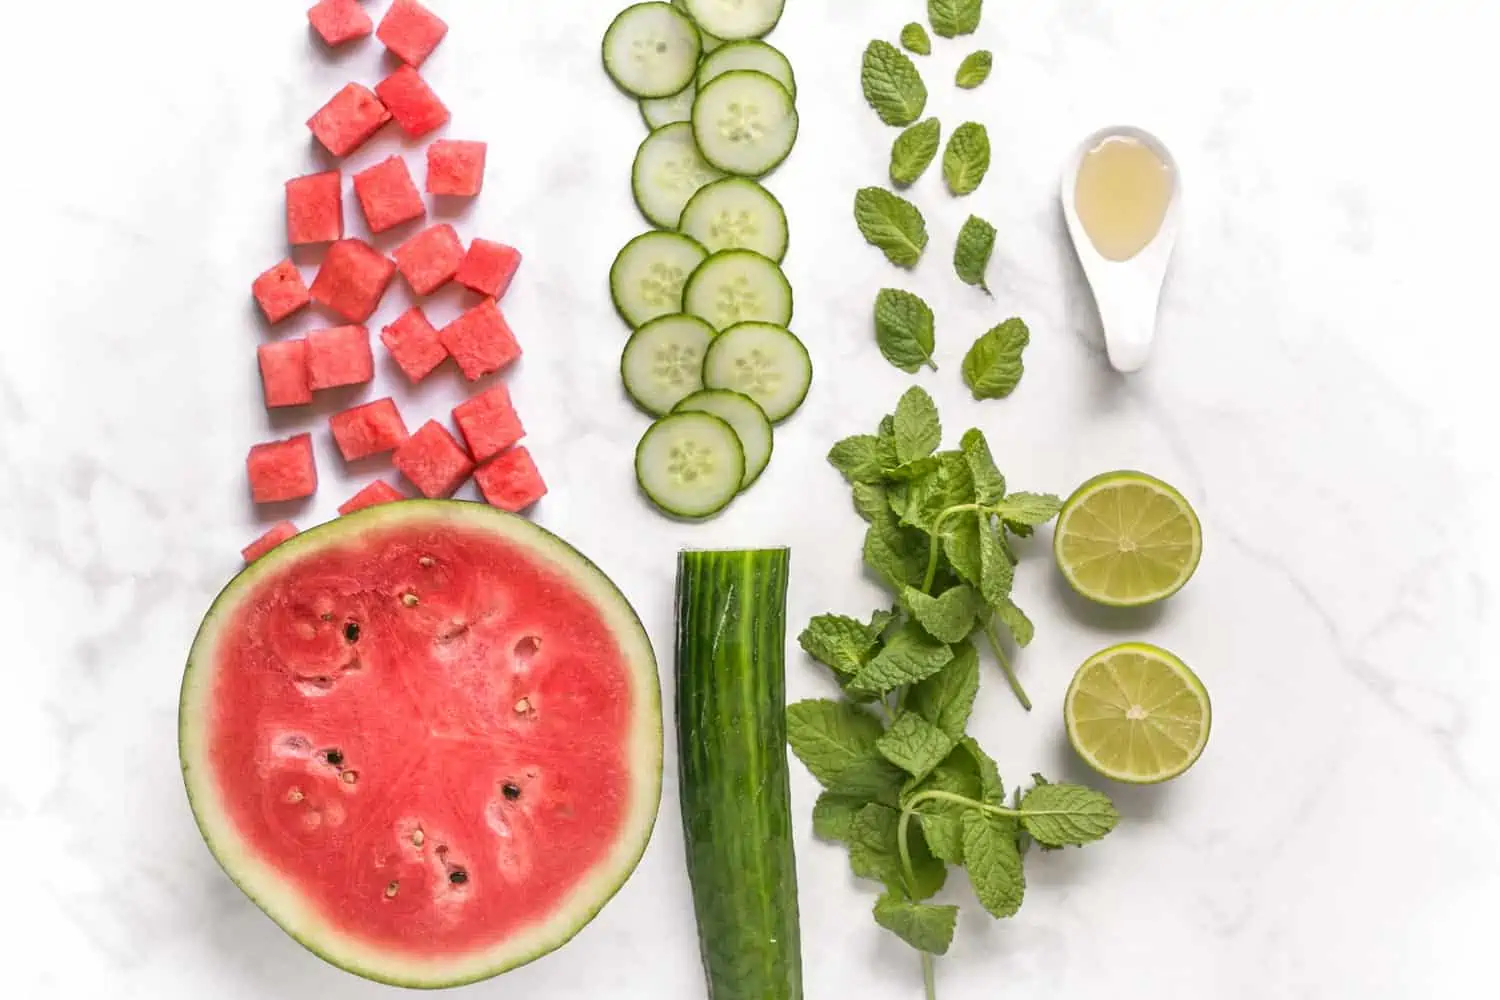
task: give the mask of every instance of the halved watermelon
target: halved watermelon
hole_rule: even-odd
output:
[[[399,986],[437,988],[481,980],[532,960],[562,945],[590,921],[633,871],[648,842],[660,801],[663,747],[659,680],[650,642],[629,603],[599,570],[563,541],[525,520],[474,502],[416,500],[370,507],[283,542],[235,578],[212,605],[191,649],[180,700],[180,755],[188,796],[203,837],[228,875],[291,936],[327,960],[360,976]]]

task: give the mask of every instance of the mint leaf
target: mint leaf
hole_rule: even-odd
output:
[[[894,416],[889,415],[882,417],[878,427],[877,438],[879,443],[877,449],[877,458],[881,464],[882,469],[889,469],[894,468],[901,464],[896,451],[895,443]]]
[[[966,736],[960,740],[960,745],[967,753],[974,763],[979,782],[979,798],[990,805],[1003,805],[1005,797],[1004,785],[995,762],[979,745],[972,737]]]
[[[952,661],[940,671],[910,688],[906,697],[906,706],[946,733],[956,741],[963,737],[976,698],[979,685],[979,668],[977,651],[968,641],[956,643]]]
[[[879,632],[852,618],[830,614],[814,617],[799,635],[799,644],[810,656],[841,674],[855,674],[862,667],[866,658],[879,644]]]
[[[962,452],[946,451],[936,455],[937,465],[930,473],[912,481],[908,491],[906,509],[901,515],[903,521],[929,533],[937,528],[938,519],[952,507],[973,503],[975,499],[973,479]],[[949,515],[948,520],[962,515],[961,511]]]
[[[928,94],[918,70],[909,58],[894,46],[882,39],[870,42],[864,54],[861,77],[863,91],[866,100],[885,124],[893,126],[906,126],[917,120],[925,107]]]
[[[851,484],[880,482],[883,478],[883,471],[878,457],[879,439],[872,435],[855,435],[837,442],[828,453],[828,460]]]
[[[980,590],[986,603],[994,608],[1009,598],[1014,582],[1014,565],[995,531],[986,523],[981,523],[979,533],[981,564]]]
[[[1023,321],[1013,317],[985,333],[972,345],[963,362],[963,377],[975,399],[993,399],[1008,396],[1016,387],[1024,372],[1022,355],[1029,342],[1029,331]]]
[[[920,583],[924,574],[928,551],[927,543],[920,533],[897,524],[893,511],[887,509],[873,512],[864,547],[864,561],[894,591],[899,593],[905,586]]]
[[[886,630],[896,617],[894,611],[881,609],[872,613],[871,620],[866,627],[878,638],[883,635]]]
[[[976,216],[970,215],[961,228],[955,245],[954,262],[955,271],[963,282],[989,292],[985,276],[993,251],[996,238],[996,230],[990,223]]]
[[[985,610],[985,602],[973,588],[966,584],[959,584],[950,588],[938,597],[930,596],[914,587],[906,587],[902,595],[902,601],[920,625],[931,635],[942,642],[957,643],[968,637],[973,630],[977,619]]]
[[[894,366],[908,373],[916,373],[924,364],[936,370],[933,358],[934,341],[934,317],[931,309],[920,297],[905,291],[887,288],[878,293],[874,311],[876,342],[883,356]]]
[[[982,581],[982,561],[981,540],[982,520],[979,512],[961,512],[947,518],[943,528],[943,552],[958,575],[972,584],[979,585]]]
[[[906,187],[914,183],[927,169],[936,157],[941,141],[941,126],[938,118],[929,118],[906,129],[893,143],[889,171],[891,182],[898,187]]]
[[[941,440],[941,425],[936,406],[929,394],[919,386],[913,386],[905,392],[898,403],[894,416],[894,429],[896,453],[899,460],[905,463],[932,455],[937,449]]]
[[[873,716],[851,703],[829,700],[806,700],[787,707],[788,737],[794,753],[821,784],[827,785],[842,771],[860,758],[876,754],[876,744],[883,732],[883,725]]]
[[[958,906],[915,903],[908,901],[892,890],[887,890],[875,903],[874,916],[877,923],[920,951],[935,955],[944,955],[951,945],[958,914]]]
[[[892,884],[900,883],[903,878],[897,841],[898,812],[892,808],[876,804],[867,804],[855,815],[850,825],[848,841],[851,867],[856,876]]]
[[[886,490],[883,486],[861,483],[856,483],[853,487],[853,499],[856,510],[865,522],[871,522],[878,516],[886,515],[890,513]]]
[[[926,30],[920,23],[913,22],[906,25],[902,30],[900,37],[901,45],[910,52],[921,55],[930,55],[932,48],[931,40]]]
[[[1067,784],[1039,784],[1021,798],[1022,824],[1029,835],[1039,843],[1049,847],[1078,846],[1100,839],[1109,833],[1119,821],[1119,814],[1105,795],[1087,787]]]
[[[1007,525],[1016,525],[1032,527],[1050,522],[1062,508],[1062,500],[1055,495],[1018,492],[1007,496],[998,512]]]
[[[955,746],[955,740],[947,733],[912,711],[901,714],[878,742],[877,747],[883,757],[920,781],[933,771],[949,754]]]
[[[893,806],[899,803],[900,792],[906,780],[905,774],[874,751],[861,756],[826,783],[826,789],[830,794],[856,799],[862,803],[875,802]]]
[[[973,89],[983,84],[989,77],[993,63],[993,54],[987,50],[978,50],[965,57],[956,73],[956,85],[963,89]]]
[[[903,463],[885,470],[886,479],[901,482],[922,479],[937,471],[940,464],[937,458],[928,456]]]
[[[1034,637],[1034,625],[1022,610],[1008,598],[992,607],[996,615],[1018,645],[1023,648],[1029,645]]]
[[[909,622],[897,629],[883,648],[856,676],[850,684],[850,690],[859,693],[882,695],[897,687],[917,682],[935,674],[952,660],[954,654],[948,646],[931,638],[918,625]]]
[[[918,262],[928,242],[928,236],[923,215],[913,204],[882,188],[866,187],[857,191],[854,208],[856,221],[865,240],[883,251],[890,262],[900,267],[911,268]]]
[[[958,127],[950,137],[944,154],[943,171],[947,186],[953,196],[963,196],[971,193],[979,187],[989,169],[991,158],[991,149],[987,131],[983,125],[973,122],[966,122]]]
[[[973,33],[977,28],[981,17],[983,0],[928,0],[928,15],[935,32],[942,37],[951,38],[960,35]]]
[[[917,811],[925,837],[933,853],[947,863],[964,864],[962,818],[974,806],[946,799],[929,799],[918,804]],[[902,801],[907,803],[913,795],[932,790],[946,792],[974,802],[984,801],[978,763],[965,745],[961,744],[925,781],[914,785],[909,782]]]
[[[985,506],[992,506],[1004,501],[1006,485],[1005,480],[995,464],[985,436],[977,428],[966,431],[961,440],[961,451],[968,465],[974,486],[975,502]]]
[[[813,827],[815,836],[827,841],[846,842],[850,839],[852,826],[854,818],[866,803],[858,798],[822,792],[816,801],[813,811]]]
[[[1024,898],[1025,882],[1022,860],[1017,842],[1017,828],[1015,820],[971,809],[962,817],[963,849],[966,868],[977,898],[988,912],[999,918],[1013,916],[1018,910]]]

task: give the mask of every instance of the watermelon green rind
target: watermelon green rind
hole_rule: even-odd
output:
[[[470,984],[534,961],[572,940],[619,890],[638,865],[654,829],[661,796],[663,738],[660,684],[654,652],[641,622],[626,598],[601,570],[568,543],[530,521],[483,504],[464,501],[414,499],[367,508],[296,535],[239,573],[218,595],[201,624],[188,657],[179,704],[179,754],[185,785],[195,822],[212,854],[233,882],[296,941],[321,958],[352,973],[388,985],[420,989],[438,989]],[[314,909],[242,840],[229,821],[205,756],[208,735],[204,708],[211,693],[216,642],[241,597],[305,553],[358,535],[372,526],[441,522],[498,533],[547,561],[593,599],[618,642],[642,707],[634,716],[629,752],[631,775],[639,781],[631,791],[628,812],[609,857],[580,882],[546,922],[477,955],[425,960],[366,946],[326,925]]]

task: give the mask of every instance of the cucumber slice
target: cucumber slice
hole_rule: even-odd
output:
[[[621,374],[625,389],[635,403],[654,416],[665,415],[684,399],[701,393],[703,363],[709,344],[717,333],[700,318],[679,314],[674,314],[657,318],[645,324],[632,335],[626,345],[621,358]]]
[[[621,12],[607,29],[603,42],[603,61],[607,72],[621,89],[637,98],[662,98],[676,94],[692,82],[702,50],[702,43],[696,26],[691,18],[664,1],[635,4]]]
[[[715,50],[725,44],[724,40],[705,31],[699,26],[699,32],[702,44],[702,52],[706,54]],[[672,5],[686,13],[688,10],[686,0],[672,0]]]
[[[744,394],[730,390],[705,390],[691,394],[676,404],[672,412],[705,412],[719,417],[729,423],[741,442],[745,457],[745,471],[740,490],[745,490],[757,480],[769,463],[773,449],[773,431],[771,423],[758,403]]]
[[[695,81],[700,88],[725,73],[738,70],[748,70],[764,73],[780,83],[794,100],[797,93],[794,73],[790,62],[784,54],[769,44],[759,40],[747,40],[726,43],[701,61]]]
[[[703,518],[722,510],[737,494],[744,476],[745,456],[739,439],[729,424],[720,418],[707,413],[689,412],[665,416],[651,425],[638,444],[635,459],[637,481],[645,495],[659,508],[672,515],[688,518]]]
[[[676,94],[665,98],[642,99],[639,103],[641,114],[649,129],[655,130],[667,125],[679,122],[690,122],[692,106],[696,96],[696,84],[691,84]]]
[[[790,323],[793,309],[792,289],[779,266],[770,258],[750,250],[723,250],[708,256],[689,277],[682,296],[683,311],[704,319],[720,331],[746,321],[759,321],[785,326]]]
[[[676,233],[653,231],[637,236],[622,248],[611,267],[610,286],[615,307],[623,319],[634,329],[659,316],[682,312],[683,292],[687,279],[708,255],[694,240]]]
[[[684,207],[694,194],[705,185],[723,177],[722,173],[707,163],[700,154],[694,141],[691,125],[677,122],[653,131],[640,145],[632,168],[632,184],[635,201],[646,218],[658,227],[676,229]]]
[[[765,73],[747,70],[735,70],[723,73],[699,89],[692,113],[692,124],[695,139],[706,161],[725,172],[742,176],[758,177],[770,172],[786,158],[795,143],[800,122],[792,98],[783,86]]]
[[[806,348],[796,336],[784,327],[762,322],[750,322],[736,325],[720,333],[710,345],[704,363],[703,382],[708,389],[727,389],[743,393],[755,401],[774,424],[784,420],[800,407],[809,389],[812,377],[812,364]]]
[[[760,38],[771,31],[780,20],[786,0],[686,0],[684,7],[702,29],[722,39],[731,40]]]
[[[788,244],[788,230],[785,212],[777,199],[756,181],[731,177],[719,180],[700,188],[684,207],[677,228],[703,245],[710,253],[730,249],[745,249],[759,253],[778,263],[784,259]]]

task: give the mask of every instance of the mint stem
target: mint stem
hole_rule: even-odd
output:
[[[1020,683],[1008,659],[1003,652],[994,627],[993,619],[989,618],[984,625],[984,630],[994,654],[1004,674],[1011,689],[1025,710],[1031,711],[1033,706],[1026,692]]]
[[[908,826],[913,812],[909,806],[903,810],[898,823],[898,851],[908,898],[915,898],[914,888],[916,881],[908,844]],[[933,955],[922,950],[920,953],[926,1000],[936,1000]],[[914,797],[913,803],[923,797],[919,795]]]
[[[944,509],[935,520],[930,537],[928,562],[921,590],[925,593],[929,593],[934,582],[938,563],[943,524],[952,514],[964,511],[978,511],[982,509],[979,504],[962,504]]]
[[[920,952],[926,1000],[936,1000],[933,956],[926,952]]]

